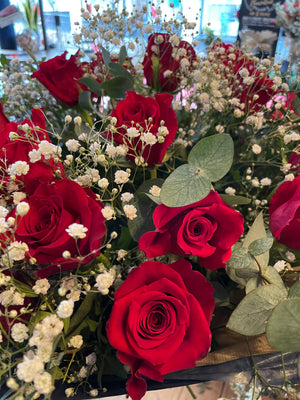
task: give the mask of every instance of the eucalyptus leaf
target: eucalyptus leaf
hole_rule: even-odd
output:
[[[296,282],[289,290],[288,296],[289,298],[296,297],[300,297],[300,282]]]
[[[121,76],[125,77],[131,81],[133,82],[133,78],[131,74],[128,71],[128,70],[118,63],[109,62],[109,71],[112,75],[117,76]]]
[[[188,205],[199,201],[207,196],[211,189],[211,184],[209,179],[205,173],[195,173],[195,170],[186,164],[180,166],[171,173],[162,185],[161,194],[161,199],[162,203],[169,207],[179,207]]]
[[[251,253],[253,256],[257,256],[262,254],[271,249],[271,248],[273,244],[273,238],[267,238],[262,238],[254,240],[249,246],[248,248]]]
[[[102,83],[101,88],[105,91],[107,95],[116,99],[123,98],[125,97],[125,92],[133,89],[133,81],[123,76],[118,76]]]
[[[123,45],[122,45],[119,52],[118,60],[121,65],[124,64],[125,61],[128,55],[127,56],[127,51],[125,46]]]
[[[91,99],[91,92],[87,91],[84,91],[79,94],[78,103],[80,107],[89,111],[93,111],[93,105]]]
[[[202,170],[212,182],[220,180],[230,169],[233,161],[234,149],[233,141],[230,135],[226,134],[218,134],[204,138],[195,145],[189,154],[188,159],[188,164],[201,172]]]
[[[227,325],[228,328],[241,334],[251,336],[261,334],[265,332],[265,324],[272,311],[280,301],[286,298],[286,292],[275,285],[264,285],[266,286],[261,286],[247,294],[232,313]]]
[[[101,47],[101,51],[103,59],[105,65],[109,70],[109,64],[111,61],[111,59],[109,51],[107,50],[102,46]]]
[[[86,86],[94,93],[95,93],[100,96],[102,95],[102,86],[99,82],[94,79],[86,77],[84,77],[77,80]]]
[[[220,196],[225,203],[231,206],[239,205],[243,205],[248,204],[251,202],[251,199],[241,196],[224,194],[220,194]]]
[[[282,300],[272,312],[268,320],[266,330],[268,342],[277,350],[284,352],[295,352],[300,351],[300,297],[296,297]]]
[[[248,250],[243,247],[239,246],[235,246],[232,251],[231,257],[227,263],[228,267],[234,269],[240,269],[248,267],[251,263],[252,263],[253,259],[249,253]]]
[[[263,216],[262,211],[256,218],[254,222],[250,228],[243,241],[243,247],[248,248],[249,248],[250,244],[256,240],[259,239],[263,238],[267,238],[267,235],[265,230]],[[255,256],[256,260],[253,261],[253,265],[259,263],[261,269],[263,270],[268,266],[269,258],[269,251],[267,251],[262,254]]]
[[[273,284],[277,286],[281,289],[286,291],[286,288],[284,283],[279,273],[271,266],[267,266],[267,268],[263,271],[263,275],[264,279],[258,274],[257,276],[250,279],[248,281],[246,285],[246,294],[260,286],[264,285],[267,279],[268,283]]]
[[[239,270],[234,268],[230,268],[227,264],[226,268],[226,272],[230,279],[235,282],[243,286],[246,286],[248,279],[238,276],[238,272],[242,270]]]

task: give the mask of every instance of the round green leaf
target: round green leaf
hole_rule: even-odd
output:
[[[290,289],[288,295],[289,298],[294,297],[300,297],[300,282],[296,282]]]
[[[248,248],[251,253],[253,256],[257,256],[262,254],[271,249],[271,248],[273,244],[273,238],[261,238],[255,240],[250,244]]]
[[[266,332],[267,334],[267,338],[271,346],[280,351],[285,352],[295,352],[300,351],[300,297],[284,300],[278,304],[271,314],[267,324]]]
[[[286,298],[286,292],[282,290],[276,285],[267,285],[265,286],[261,286],[247,294],[232,313],[227,325],[228,328],[241,334],[251,336],[261,334],[265,332],[265,324],[272,311],[280,301]]]
[[[212,182],[220,180],[230,169],[233,161],[234,149],[233,141],[230,135],[224,134],[218,134],[216,135],[210,136],[199,141],[192,149],[188,157],[188,161],[189,165],[200,171],[203,171]]]
[[[162,203],[169,207],[179,207],[188,205],[199,201],[207,196],[211,189],[211,184],[206,174],[197,172],[187,164],[183,164],[171,173],[162,186],[161,195],[161,199]]]

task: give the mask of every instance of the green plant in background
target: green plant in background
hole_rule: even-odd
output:
[[[29,28],[35,32],[38,33],[38,27],[37,23],[38,19],[38,6],[36,2],[31,0],[27,0],[22,4],[24,11],[24,17]]]

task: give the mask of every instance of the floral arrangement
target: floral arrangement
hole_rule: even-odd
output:
[[[300,1],[288,0],[282,3],[275,3],[276,17],[276,24],[281,27],[283,27],[286,34],[290,37],[299,39],[300,35]]]
[[[299,94],[289,83],[291,77],[268,59],[260,60],[230,44],[216,43],[209,47],[205,56],[200,57],[195,50],[196,44],[182,39],[178,31],[184,26],[183,34],[193,27],[183,16],[182,22],[164,20],[159,9],[152,11],[153,23],[145,23],[146,7],[134,14],[115,8],[102,10],[96,4],[92,13],[81,10],[86,23],[74,39],[80,46],[83,37],[91,40],[94,52],[88,61],[80,50],[68,58],[66,52],[46,61],[24,63],[2,59],[2,103],[0,113],[1,175],[0,240],[1,245],[0,278],[1,384],[7,399],[51,399],[57,384],[65,383],[65,397],[72,397],[81,391],[93,397],[106,390],[101,379],[107,373],[127,379],[126,389],[132,400],[141,400],[147,389],[146,378],[162,382],[167,373],[190,368],[219,347],[211,325],[220,313],[228,313],[227,329],[249,337],[265,334],[274,351],[299,352],[299,314],[300,304],[299,265],[299,189]],[[285,398],[292,398],[296,389],[285,375],[283,385],[275,389]]]

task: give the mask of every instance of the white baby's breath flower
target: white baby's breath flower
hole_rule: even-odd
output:
[[[39,150],[35,149],[31,150],[28,154],[29,158],[31,163],[33,163],[37,162],[41,160],[41,152]]]
[[[73,118],[69,115],[66,115],[65,119],[65,123],[67,124],[71,123],[72,119]]]
[[[137,217],[137,210],[135,206],[133,205],[129,205],[127,204],[123,206],[123,209],[127,218],[131,220],[132,220]]]
[[[70,139],[65,143],[68,150],[72,152],[77,152],[79,150],[80,146],[80,142],[78,140],[74,139]]]
[[[16,209],[16,213],[22,217],[26,215],[29,211],[30,207],[28,203],[26,202],[19,202],[21,203],[17,204]]]
[[[147,133],[143,133],[141,138],[144,143],[145,141],[146,145],[150,145],[151,146],[155,144],[156,142],[157,144],[157,138],[150,132],[145,132]]]
[[[68,343],[68,347],[73,347],[79,349],[83,344],[83,337],[80,335],[76,335],[74,336],[70,339]]]
[[[295,178],[294,174],[290,173],[291,174],[287,174],[285,177],[284,181],[293,181]]]
[[[88,230],[88,228],[84,227],[82,224],[74,223],[70,225],[69,226],[66,230],[66,231],[69,235],[75,239],[82,239],[86,237],[86,233]]]
[[[38,279],[35,283],[35,284],[32,288],[34,292],[34,293],[38,294],[42,294],[46,295],[48,290],[49,290],[50,286],[51,286],[49,282],[46,278],[42,278],[44,279]]]
[[[136,159],[134,160],[136,165],[139,166],[143,165],[145,161],[143,157],[142,156],[138,156],[134,158]]]
[[[29,250],[28,246],[26,243],[18,241],[15,241],[10,244],[7,249],[8,251],[9,259],[12,261],[20,261],[24,259],[25,257],[25,252],[26,254]]]
[[[49,373],[45,371],[35,376],[34,381],[34,386],[38,393],[46,395],[51,393],[54,389],[54,387],[52,383],[52,375]]]
[[[101,189],[105,189],[109,186],[109,182],[108,179],[104,178],[100,179],[99,178],[98,185]]]
[[[10,211],[6,208],[2,206],[0,206],[0,216],[1,218],[5,218],[9,212]]]
[[[13,199],[13,201],[15,205],[19,204],[20,202],[26,198],[26,193],[22,192],[14,192],[12,193]],[[2,216],[0,211],[0,217]],[[8,210],[7,211],[8,213]]]
[[[119,156],[126,156],[128,149],[126,145],[118,145],[116,148],[116,154]]]
[[[278,272],[280,272],[287,268],[287,262],[283,260],[280,260],[276,262],[273,267],[274,267],[274,269]]]
[[[225,190],[225,193],[229,195],[233,195],[231,196],[235,195],[236,191],[237,190],[231,187],[227,187]]]
[[[9,166],[8,171],[9,175],[13,176],[18,175],[27,175],[27,172],[28,174],[30,168],[27,162],[23,161],[17,161]]]
[[[111,158],[114,158],[116,155],[116,147],[110,144],[109,143],[106,147],[106,151],[107,155]]]
[[[140,132],[135,128],[133,127],[129,128],[128,128],[126,132],[126,135],[130,138],[134,138],[140,136]]]
[[[32,352],[34,351],[29,351],[28,353],[24,355],[23,360],[23,361],[18,363],[16,373],[18,378],[28,383],[33,381],[37,374],[42,373],[44,370],[44,365],[41,359]]]
[[[292,262],[295,261],[296,257],[295,254],[290,251],[287,251],[285,254],[288,260]]]
[[[29,335],[28,334],[29,329],[28,328],[24,323],[14,323],[11,329],[11,335],[12,339],[16,342],[21,343],[27,339],[28,339]]]
[[[252,146],[252,150],[254,154],[260,154],[262,149],[261,150],[261,146],[257,144],[253,144]]]
[[[5,233],[9,228],[9,226],[6,221],[5,218],[1,217],[0,218],[0,233]]]
[[[106,206],[101,210],[102,214],[106,220],[110,220],[111,219],[115,216],[115,212],[113,208],[110,206]]]
[[[57,310],[57,314],[60,318],[64,319],[69,317],[73,314],[74,306],[74,301],[71,299],[67,299],[69,300],[64,300],[59,303]]]
[[[65,394],[67,398],[69,397],[73,397],[75,392],[73,387],[68,387],[70,388],[65,389]]]
[[[42,140],[39,145],[39,152],[46,158],[44,159],[48,159],[54,155],[57,151],[57,146],[45,140]]]
[[[118,260],[120,260],[124,258],[125,258],[125,256],[129,253],[125,250],[123,249],[119,249],[121,250],[118,250],[117,255],[118,253]]]
[[[79,126],[81,126],[82,122],[82,118],[80,116],[76,116],[74,119],[74,123]]]
[[[260,183],[259,185],[259,182],[257,178],[255,178],[251,180],[251,183],[253,187],[259,187]]]
[[[159,197],[161,192],[161,188],[159,186],[155,185],[154,185],[150,188],[149,193],[152,195],[156,197]]]
[[[270,178],[266,177],[264,179],[263,177],[260,181],[260,184],[263,186],[270,186],[272,182]]]
[[[134,195],[133,194],[128,192],[123,192],[125,193],[122,193],[121,197],[121,201],[124,202],[129,202],[132,198],[133,200]]]
[[[128,172],[121,170],[119,170],[115,172],[115,177],[114,182],[117,184],[123,184],[128,182],[130,176]]]
[[[96,278],[96,282],[95,286],[103,295],[107,295],[109,293],[109,289],[113,283],[115,279],[116,271],[115,273],[115,268],[111,268],[109,271],[105,271],[97,276]]]

